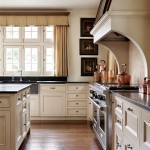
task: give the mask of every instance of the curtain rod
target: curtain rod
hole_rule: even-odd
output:
[[[66,11],[67,10],[48,9],[0,9],[0,15],[8,15],[12,16],[14,15],[18,16],[27,15],[31,16],[29,15],[34,16],[34,15],[37,16],[46,16],[50,15],[57,16],[67,16],[71,13]]]

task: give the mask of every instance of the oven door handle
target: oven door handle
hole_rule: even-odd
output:
[[[92,100],[91,101],[96,107],[100,109],[100,107],[91,97],[87,97],[90,99],[88,100]]]

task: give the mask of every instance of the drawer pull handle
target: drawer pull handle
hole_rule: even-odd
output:
[[[119,143],[115,144],[119,147],[121,147],[121,145]]]
[[[78,113],[80,111],[75,111]]]
[[[55,87],[50,87],[50,89],[55,89]]]
[[[121,121],[120,120],[116,120],[117,123],[121,124]]]
[[[134,148],[129,145],[131,144],[128,144],[127,147],[128,149],[132,149]]]
[[[75,103],[78,105],[80,103]]]
[[[78,95],[75,96],[78,97]]]
[[[121,105],[117,104],[119,105],[116,106],[121,108]]]
[[[0,103],[2,103],[1,100]]]
[[[126,110],[133,112],[133,109],[129,108]]]

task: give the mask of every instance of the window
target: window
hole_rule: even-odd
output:
[[[26,47],[24,48],[25,52],[24,51],[25,55],[24,59],[25,65],[24,69],[26,71],[24,72],[28,71],[32,71],[37,72],[38,70],[38,61],[39,63],[38,55],[39,57],[38,49],[40,48],[36,47]]]
[[[20,65],[19,61],[19,57],[20,47],[17,47],[13,46],[15,47],[6,47],[4,48],[5,52],[5,56],[6,54],[5,59],[5,66],[6,70],[4,70],[10,72],[19,70],[19,63]]]
[[[53,26],[45,27],[30,26],[28,27],[3,27],[2,37],[4,37],[4,40],[2,41],[4,56],[4,64],[3,62],[4,68],[4,74],[7,75],[12,75],[12,72],[15,76],[15,74],[18,70],[22,70],[24,75],[54,75],[54,28]]]
[[[20,41],[21,37],[20,39],[20,28],[18,27],[12,27],[8,26],[10,27],[5,27],[4,30],[4,41],[7,42],[11,42],[16,41],[14,42],[19,41]]]

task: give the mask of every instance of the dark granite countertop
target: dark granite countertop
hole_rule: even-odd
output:
[[[0,93],[16,93],[30,86],[32,84],[0,84]]]
[[[150,111],[150,95],[145,94],[141,93],[140,93],[137,91],[133,92],[135,91],[111,91],[113,94],[121,98],[122,98],[127,101],[132,103],[145,109],[149,111]]]

